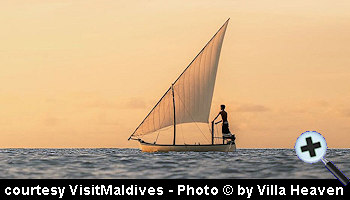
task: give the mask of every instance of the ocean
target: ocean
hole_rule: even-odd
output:
[[[248,178],[279,179],[323,179],[334,178],[332,174],[326,169],[321,161],[314,164],[303,163],[296,155],[294,149],[237,149],[237,151],[228,153],[218,152],[180,152],[158,153],[144,153],[137,149],[100,148],[102,149],[0,149],[0,178],[21,179],[48,178],[46,179],[61,178],[66,179],[70,178],[75,179],[134,179],[138,178],[153,179],[157,178],[162,179],[212,179],[221,178],[225,179]],[[328,149],[325,158],[333,162],[345,175],[350,176],[350,149]]]

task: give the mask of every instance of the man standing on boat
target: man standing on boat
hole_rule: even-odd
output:
[[[233,141],[235,140],[235,136],[230,133],[229,126],[227,119],[227,112],[225,110],[225,105],[221,105],[221,110],[218,115],[217,115],[213,121],[215,121],[219,116],[220,114],[222,118],[223,119],[215,123],[216,124],[220,123],[221,121],[222,123],[222,134],[225,140],[226,139],[231,139]]]

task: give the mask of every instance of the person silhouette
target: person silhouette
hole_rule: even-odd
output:
[[[222,122],[222,134],[224,139],[231,139],[232,143],[235,139],[235,136],[231,134],[230,130],[229,129],[229,124],[227,118],[227,112],[225,110],[226,105],[222,105],[220,106],[221,110],[218,115],[217,115],[213,121],[214,121],[221,115],[222,120],[219,121],[214,124],[218,124],[218,123]]]

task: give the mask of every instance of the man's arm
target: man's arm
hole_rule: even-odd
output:
[[[219,121],[214,124],[218,124],[222,122],[222,120]]]
[[[218,115],[215,117],[213,121],[214,121],[218,118],[221,113],[221,110]]]

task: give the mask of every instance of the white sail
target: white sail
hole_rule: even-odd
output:
[[[133,136],[139,136],[154,132],[162,128],[170,126],[174,124],[174,115],[173,102],[172,91],[170,87],[165,94],[139,126],[134,133]]]
[[[222,44],[228,21],[223,26],[198,55],[174,84],[174,88],[176,116],[176,122],[177,124],[193,122],[199,122],[208,123],[209,116],[214,88],[218,65]]]
[[[223,40],[228,23],[228,19],[223,26],[218,31],[173,84],[173,93],[170,87],[165,94],[135,131],[132,136],[139,136],[147,134],[172,125],[173,125],[176,120],[176,124],[196,122],[208,123],[208,121],[211,105],[214,88],[218,65]],[[174,118],[174,106],[175,108],[175,121]],[[173,94],[174,96],[175,107],[173,101]]]

